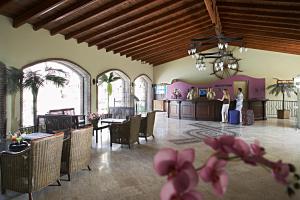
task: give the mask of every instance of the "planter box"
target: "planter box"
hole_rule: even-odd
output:
[[[277,118],[280,119],[289,119],[290,115],[290,111],[288,110],[277,110]]]

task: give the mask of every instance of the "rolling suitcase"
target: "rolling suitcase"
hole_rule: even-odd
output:
[[[245,125],[250,125],[254,124],[254,114],[253,110],[245,110],[241,113],[243,113],[242,116],[242,124]]]
[[[228,121],[229,124],[239,124],[240,122],[240,112],[237,110],[229,110],[228,117],[229,118]]]

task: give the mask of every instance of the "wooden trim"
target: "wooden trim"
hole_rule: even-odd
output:
[[[87,21],[97,16],[106,11],[112,10],[116,7],[117,7],[126,2],[126,0],[114,0],[104,5],[99,8],[96,8],[89,12],[74,19],[69,21],[69,22],[63,24],[56,27],[51,30],[50,31],[51,35],[54,35],[64,30],[79,24],[85,21]]]
[[[80,10],[91,5],[97,1],[94,0],[82,0],[78,2],[77,2],[69,7],[67,7],[60,11],[34,24],[33,27],[34,30],[38,30],[38,29],[42,28],[48,24],[51,23],[61,20],[70,16],[74,14]]]
[[[13,27],[17,28],[18,27],[24,24],[34,17],[38,17],[50,11],[55,9],[65,3],[65,1],[63,0],[52,0],[48,1],[44,1],[40,3],[36,4],[38,5],[30,9],[15,17],[14,16],[13,23]]]
[[[211,20],[215,27],[216,34],[219,35],[222,33],[222,28],[221,21],[220,21],[218,9],[216,5],[216,0],[204,0],[204,2],[206,6],[206,8],[209,14]]]

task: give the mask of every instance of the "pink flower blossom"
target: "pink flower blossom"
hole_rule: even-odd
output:
[[[209,159],[202,169],[200,170],[199,174],[203,181],[206,182],[211,182],[213,187],[213,190],[216,195],[220,197],[223,196],[227,188],[228,182],[228,176],[224,168],[225,167],[227,162],[224,160],[219,160],[217,157],[213,156],[209,158]]]
[[[278,162],[274,163],[273,167],[272,168],[272,174],[277,182],[281,183],[282,184],[286,185],[288,184],[287,179],[289,175],[290,171],[289,165],[285,163],[283,163],[280,159]]]
[[[262,147],[260,145],[258,140],[255,140],[255,143],[251,144],[250,145],[252,153],[255,157],[263,157],[261,156],[265,155],[265,149]]]
[[[213,138],[209,137],[205,139],[204,140],[205,144],[206,144],[215,150],[218,151],[219,156],[226,157],[228,156],[228,154],[233,152],[233,146],[235,141],[235,137],[234,136],[224,135],[225,136],[221,136],[218,138]]]
[[[196,171],[192,163],[194,162],[195,157],[195,153],[194,149],[186,149],[179,152],[170,148],[164,148],[157,153],[154,158],[154,168],[159,175],[163,176],[168,175],[168,181],[163,187],[160,194],[161,200],[170,200],[174,199],[187,200],[201,200],[202,198],[201,194],[193,190],[198,183],[198,176]]]

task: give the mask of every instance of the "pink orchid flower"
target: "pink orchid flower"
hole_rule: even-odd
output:
[[[280,184],[286,185],[288,184],[287,179],[289,175],[290,171],[289,165],[285,163],[283,163],[280,159],[278,162],[274,163],[274,166],[272,168],[272,174],[277,182],[282,183]]]
[[[214,192],[217,196],[222,197],[226,191],[228,183],[228,176],[224,168],[225,167],[227,162],[224,160],[219,160],[217,157],[213,156],[209,158],[209,159],[202,169],[200,170],[199,174],[203,181],[206,182],[210,182],[212,183],[213,189]]]
[[[198,176],[196,171],[192,163],[194,162],[195,158],[195,153],[194,149],[186,149],[179,152],[170,148],[164,148],[157,153],[154,158],[154,168],[159,175],[163,176],[168,175],[168,181],[163,187],[161,191],[160,196],[161,200],[171,200],[175,199],[186,200],[201,200],[202,198],[201,194],[193,190],[198,183]]]
[[[252,153],[255,157],[261,157],[265,155],[265,153],[266,153],[264,148],[260,146],[260,144],[258,140],[254,140],[256,141],[252,144],[250,144],[250,146]]]
[[[224,157],[224,158],[228,157],[228,154],[233,152],[233,146],[235,141],[235,137],[233,136],[225,135],[217,138],[213,138],[209,137],[205,139],[204,140],[205,144],[206,144],[218,152],[218,156],[220,157]]]

